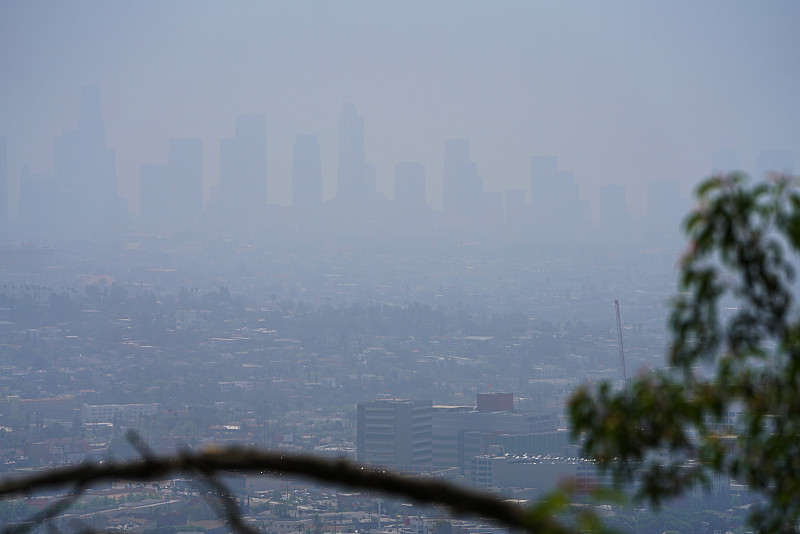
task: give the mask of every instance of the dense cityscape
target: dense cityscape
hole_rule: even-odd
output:
[[[141,215],[134,220],[114,189],[113,152],[105,146],[98,87],[83,88],[79,127],[56,139],[56,177],[21,175],[18,218],[6,221],[0,268],[0,315],[2,367],[2,452],[5,472],[13,476],[46,466],[137,457],[124,432],[134,429],[158,455],[215,444],[236,443],[336,457],[457,481],[523,501],[539,498],[569,477],[588,488],[605,479],[572,439],[564,416],[565,400],[577,385],[606,379],[622,385],[623,365],[640,374],[662,366],[667,341],[664,304],[675,289],[673,263],[679,251],[675,234],[681,202],[677,183],[653,182],[647,212],[636,232],[620,186],[605,189],[599,219],[593,223],[572,175],[558,169],[555,157],[532,157],[530,204],[524,191],[484,192],[465,139],[445,142],[443,211],[434,210],[425,202],[425,169],[420,163],[398,163],[392,201],[377,193],[364,157],[364,122],[348,104],[339,123],[339,184],[336,198],[322,202],[319,151],[315,136],[299,136],[294,150],[293,207],[283,208],[266,203],[264,116],[239,116],[236,138],[221,140],[220,187],[204,211],[202,191],[202,145],[199,140],[173,139],[167,165],[141,165]],[[410,529],[414,532],[497,528],[371,494],[335,491],[301,479],[229,474],[246,520],[268,532]],[[203,500],[203,487],[178,477],[147,486],[121,482],[93,490],[58,522],[110,531],[172,532],[175,528],[225,532],[228,527]],[[720,478],[702,500],[708,507],[744,505],[753,497]],[[2,503],[6,520],[14,524],[50,502],[48,496]],[[733,516],[703,512],[695,504],[669,521],[704,526]],[[758,162],[765,169],[792,166],[788,152],[763,152]],[[625,356],[613,311],[612,302],[623,302]],[[612,518],[613,525],[643,520],[640,513]]]
[[[793,175],[800,148],[797,132],[797,5],[669,7],[630,4],[628,10],[585,4],[375,3],[166,2],[61,4],[11,1],[0,4],[0,301],[0,483],[85,462],[96,466],[238,445],[328,459],[456,484],[524,507],[568,487],[575,511],[592,510],[608,528],[635,534],[748,534],[747,516],[764,497],[721,469],[658,508],[639,503],[597,504],[595,490],[612,485],[612,474],[588,456],[568,412],[569,397],[582,387],[607,383],[609,392],[628,392],[632,377],[651,377],[666,368],[676,333],[668,318],[684,259],[699,245],[684,242],[684,218],[707,207],[693,205],[695,183],[741,171],[759,180]],[[147,482],[118,479],[67,493],[51,488],[0,500],[0,529],[30,528],[29,532],[234,533],[222,510],[227,490],[243,523],[265,533],[506,534],[515,530],[479,517],[392,495],[277,472],[182,473]],[[742,412],[729,406],[714,420],[723,442],[741,430]],[[661,442],[644,461],[676,460],[682,451]],[[719,316],[736,312],[736,304],[723,300]],[[622,484],[622,493],[637,491],[636,481]]]
[[[565,426],[563,407],[567,394],[582,381],[621,380],[613,301],[621,300],[627,365],[635,373],[663,364],[665,342],[663,303],[673,286],[652,287],[651,279],[670,280],[660,263],[625,252],[588,264],[584,248],[538,258],[521,256],[498,267],[492,246],[454,244],[445,263],[419,251],[402,257],[381,251],[381,243],[294,253],[293,267],[275,264],[286,252],[247,242],[183,242],[147,235],[134,248],[126,238],[97,248],[89,246],[60,250],[28,246],[4,247],[2,303],[3,458],[7,474],[89,459],[136,457],[122,433],[134,428],[158,454],[215,443],[239,442],[272,448],[346,457],[413,472],[433,474],[500,491],[519,499],[536,498],[565,476],[595,476],[582,462]],[[312,524],[315,509],[327,531],[335,527],[345,510],[362,510],[389,525],[398,516],[430,517],[426,529],[442,517],[427,510],[405,514],[396,501],[384,500],[382,520],[375,517],[376,496],[330,493],[302,481],[248,476],[234,484],[250,505],[248,517],[270,530]],[[200,497],[190,482],[175,480],[162,482],[159,489],[104,488],[91,497],[125,498],[125,504],[95,500],[84,512],[105,529],[187,525],[214,519],[213,510],[190,505]],[[402,445],[400,429],[390,445],[373,443],[370,410],[391,409],[382,416],[423,427],[423,444]],[[529,459],[530,473],[504,465],[516,457]],[[412,267],[420,277],[397,285],[396,275]],[[607,282],[595,287],[584,282],[589,270]],[[103,264],[106,258],[115,258],[104,270],[86,268]],[[370,522],[354,512],[344,517]],[[168,517],[159,502],[176,512]],[[27,507],[47,502],[28,499]],[[64,521],[81,517],[77,510]]]

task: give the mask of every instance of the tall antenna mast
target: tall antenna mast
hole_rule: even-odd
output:
[[[616,319],[618,338],[620,361],[620,363],[623,381],[623,388],[627,388],[627,381],[628,383],[624,354],[622,334],[620,314],[619,303],[615,298]]]

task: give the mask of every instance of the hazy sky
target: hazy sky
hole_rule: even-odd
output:
[[[236,113],[261,113],[267,116],[270,202],[290,204],[291,149],[298,133],[317,133],[323,152],[323,176],[326,198],[336,191],[336,129],[343,102],[354,102],[365,120],[367,160],[377,165],[379,189],[391,196],[394,165],[400,161],[422,161],[427,167],[429,201],[440,206],[444,139],[467,138],[486,189],[529,188],[530,155],[557,155],[562,169],[574,172],[584,195],[594,201],[599,185],[625,184],[634,214],[639,212],[647,179],[680,179],[684,189],[710,171],[712,151],[735,149],[744,168],[751,169],[756,154],[764,149],[787,148],[800,164],[800,2],[533,2],[204,2],[200,1],[54,2],[0,0],[0,135],[8,136],[10,179],[16,182],[22,163],[39,173],[52,173],[53,138],[77,125],[81,85],[100,84],[109,145],[116,151],[119,189],[138,210],[138,164],[166,162],[169,137],[200,137],[204,141],[206,186],[217,182],[219,138],[232,136]]]

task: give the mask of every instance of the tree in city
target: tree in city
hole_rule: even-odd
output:
[[[585,454],[633,490],[632,499],[658,504],[710,483],[714,476],[730,477],[746,485],[762,499],[749,510],[749,524],[760,533],[796,532],[800,513],[800,319],[795,301],[795,268],[800,250],[800,193],[794,179],[780,175],[754,185],[743,174],[733,174],[709,178],[697,188],[697,205],[684,222],[689,245],[679,264],[679,292],[671,302],[669,367],[640,375],[618,389],[607,383],[581,388],[570,399],[569,410],[574,436],[580,440]],[[494,496],[429,478],[408,477],[347,462],[245,448],[188,450],[169,457],[155,457],[138,438],[131,438],[142,459],[130,462],[80,465],[41,471],[29,477],[0,481],[0,498],[29,493],[44,487],[67,487],[72,493],[18,527],[19,533],[56,515],[73,502],[85,488],[103,479],[158,480],[177,473],[195,474],[218,498],[218,512],[239,533],[253,531],[242,521],[237,502],[215,475],[227,471],[289,473],[356,488],[367,488],[450,507],[455,513],[475,513],[533,533],[565,534],[606,528],[589,507],[569,507],[575,490],[566,485],[526,509]],[[610,494],[598,491],[596,497]]]

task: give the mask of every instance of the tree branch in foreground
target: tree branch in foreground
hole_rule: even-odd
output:
[[[403,475],[380,469],[366,467],[343,459],[333,460],[298,454],[290,454],[243,447],[208,448],[201,451],[183,451],[173,456],[158,457],[149,455],[140,460],[119,462],[92,463],[88,462],[46,470],[36,474],[0,481],[0,499],[27,494],[46,488],[73,487],[87,487],[98,482],[120,479],[142,481],[160,480],[179,473],[198,474],[212,474],[232,471],[254,473],[298,475],[337,485],[374,490],[406,497],[420,502],[444,505],[456,514],[476,514],[499,522],[509,527],[523,529],[540,534],[569,534],[571,530],[556,520],[544,509],[538,506],[527,509],[504,500],[500,497],[431,478]]]

